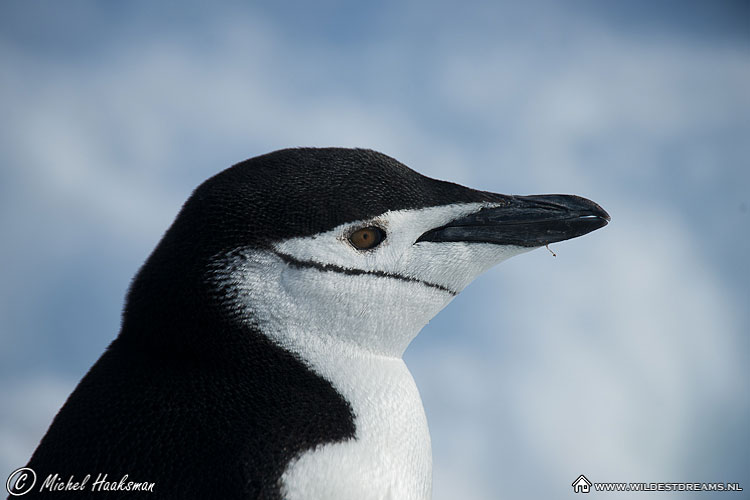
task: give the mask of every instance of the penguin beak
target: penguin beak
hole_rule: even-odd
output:
[[[507,196],[503,206],[486,208],[464,217],[452,221],[444,226],[432,229],[421,235],[417,241],[446,242],[473,242],[526,247],[537,247],[582,236],[606,225],[610,220],[609,214],[594,202],[578,196],[552,194],[554,195]]]

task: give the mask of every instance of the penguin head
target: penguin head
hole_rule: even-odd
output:
[[[399,357],[420,329],[478,275],[505,259],[537,247],[586,234],[606,224],[610,216],[590,200],[568,195],[514,196],[484,192],[423,176],[385,155],[369,150],[332,148],[318,149],[286,149],[244,161],[214,176],[196,189],[137,277],[130,292],[125,318],[127,324],[128,310],[146,306],[155,297],[186,310],[209,309],[228,322],[259,331],[289,350],[301,352],[314,346]]]

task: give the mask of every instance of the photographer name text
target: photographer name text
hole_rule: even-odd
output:
[[[92,491],[96,492],[101,491],[142,491],[153,492],[155,483],[151,482],[137,482],[128,480],[129,476],[127,473],[118,481],[110,481],[107,474],[98,473],[96,479],[91,482],[92,475],[88,474],[78,481],[72,475],[68,478],[67,482],[59,477],[59,474],[49,474],[40,486],[39,491]]]

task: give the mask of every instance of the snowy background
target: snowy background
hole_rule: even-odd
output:
[[[570,484],[580,473],[595,481],[715,481],[743,483],[744,494],[695,494],[695,498],[747,498],[750,481],[750,2],[607,1],[556,2],[225,2],[82,2],[3,1],[0,5],[0,467],[3,476],[25,464],[62,402],[117,333],[123,299],[130,280],[195,186],[221,169],[246,158],[288,146],[361,146],[383,151],[425,174],[486,190],[515,194],[574,193],[599,201],[614,218],[610,226],[578,240],[552,245],[556,258],[543,249],[514,258],[477,280],[424,330],[405,354],[424,399],[433,440],[435,500],[573,497]]]

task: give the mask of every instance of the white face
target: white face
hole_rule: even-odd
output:
[[[524,247],[462,242],[415,242],[425,232],[494,204],[486,203],[464,203],[413,210],[390,211],[371,219],[344,224],[324,233],[277,242],[271,250],[243,249],[217,258],[213,280],[230,289],[234,301],[230,306],[246,320],[258,326],[282,346],[303,355],[310,350],[332,352],[340,350],[361,352],[399,358],[420,329],[476,277],[499,262],[530,249]],[[353,231],[375,225],[385,231],[385,240],[370,250],[359,250],[348,240]]]

